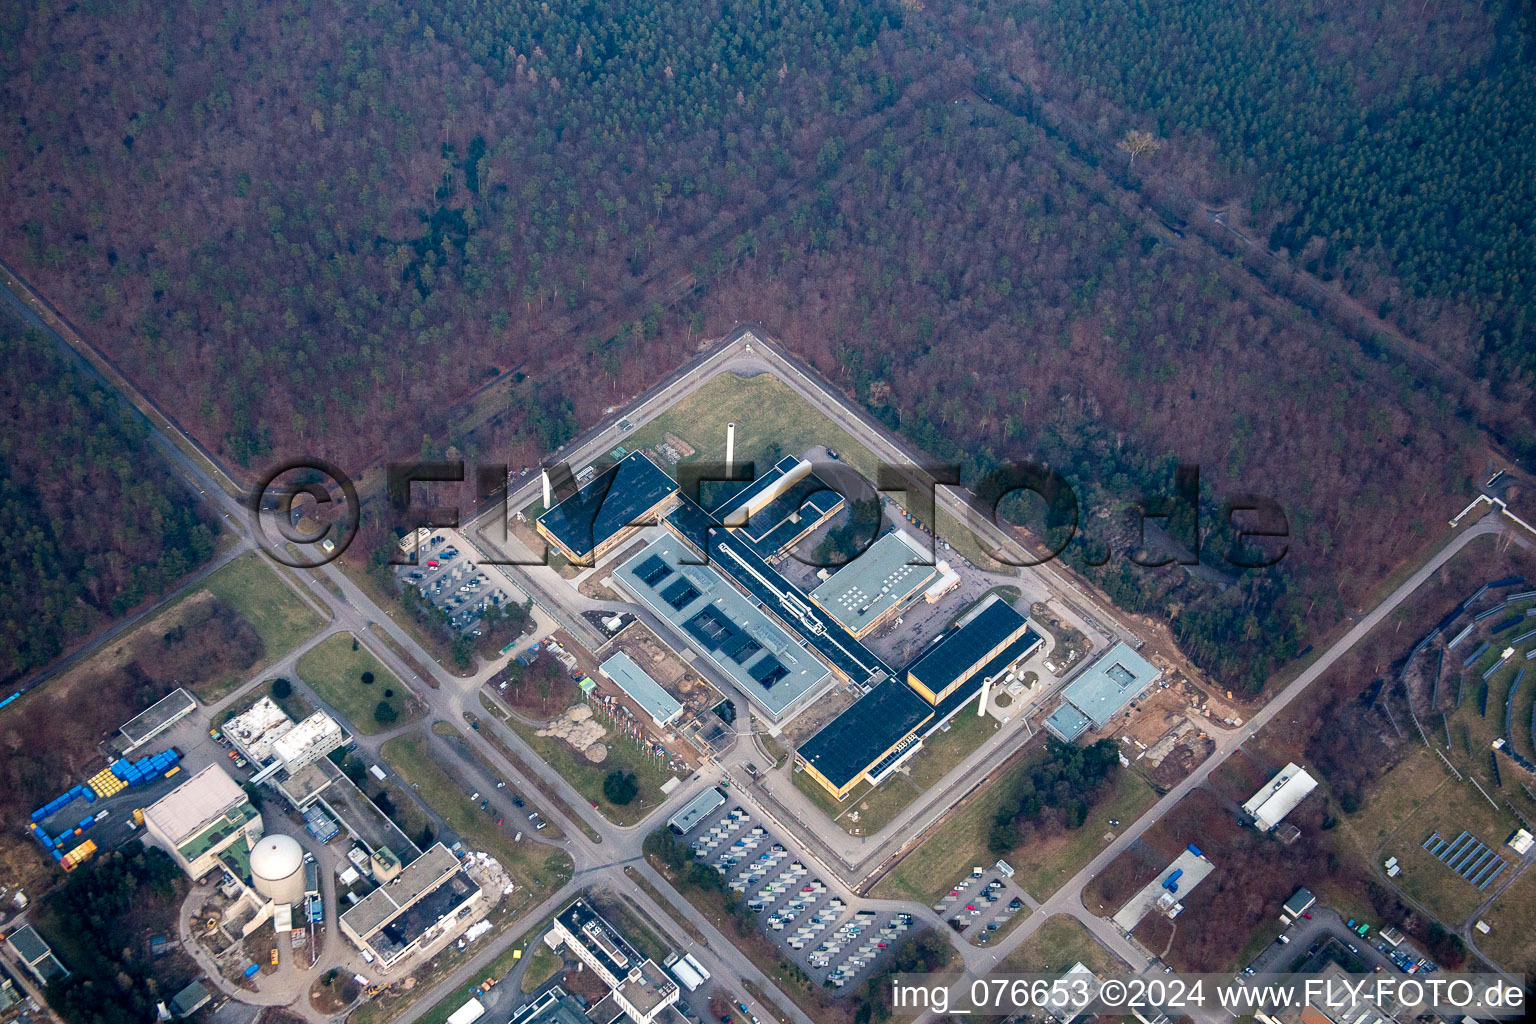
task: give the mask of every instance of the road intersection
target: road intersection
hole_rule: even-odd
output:
[[[674,808],[707,786],[737,778],[752,745],[739,743],[730,763],[707,763],[641,825],[621,828],[594,811],[583,796],[483,707],[479,689],[494,667],[484,666],[467,679],[448,672],[335,564],[310,570],[280,571],[281,578],[331,615],[325,634],[348,630],[400,678],[413,681],[432,718],[461,726],[470,714],[520,756],[538,784],[475,730],[465,732],[476,753],[512,784],[531,794],[546,787],[559,794],[580,823],[551,806],[544,813],[566,832],[558,844],[573,857],[576,875],[419,1000],[398,1019],[411,1024],[446,994],[462,989],[505,949],[528,938],[527,930],[583,887],[596,884],[626,893],[680,949],[690,949],[718,979],[746,980],[767,994],[777,990],[756,964],[706,920],[685,909],[707,942],[702,947],[624,873],[630,867],[677,908],[689,906],[641,856],[643,837]],[[984,974],[1022,944],[1052,915],[1069,914],[1136,971],[1148,968],[1148,956],[1106,920],[1088,912],[1082,902],[1083,887],[1268,722],[1285,709],[1445,563],[1475,539],[1504,529],[1500,517],[1492,515],[1457,532],[1436,554],[1277,694],[1241,728],[1217,733],[1217,749],[1197,769],[1124,830],[1000,942],[986,949],[957,944],[968,978]],[[697,388],[718,372],[777,373],[835,422],[845,423],[875,454],[896,464],[915,464],[918,460],[819,386],[793,361],[746,330],[655,389],[625,414],[626,426],[607,424],[566,456],[575,462],[612,446],[630,429]],[[167,420],[151,416],[151,437],[179,474],[212,505],[237,539],[236,554],[254,547],[253,523],[227,478],[217,483],[211,474],[221,472],[196,447]],[[597,651],[606,641],[578,614],[583,600],[548,567],[508,567],[507,577],[561,627]],[[1058,611],[1085,632],[1100,638],[1130,638],[1130,630],[1052,567],[1020,569],[1020,573],[1059,596]],[[1018,550],[1016,544],[954,491],[938,491],[939,504],[995,548]],[[811,848],[804,855],[841,880],[849,867],[842,859]],[[473,544],[486,543],[485,526],[502,510],[494,509],[463,531]],[[732,795],[773,821],[773,809],[758,805],[751,786],[736,786]],[[946,928],[929,907],[879,902],[908,911],[934,927]],[[797,1024],[815,1024],[782,993],[776,1003]],[[945,795],[938,793],[901,820],[904,825],[932,812]],[[985,773],[984,759],[956,767],[961,782]],[[536,480],[507,503],[513,509],[531,500]],[[744,993],[754,1013],[767,1021],[774,1016]],[[306,1002],[294,1010],[318,1020]],[[36,323],[53,331],[46,318]],[[460,760],[467,773],[477,769]],[[418,665],[432,678],[420,678]]]

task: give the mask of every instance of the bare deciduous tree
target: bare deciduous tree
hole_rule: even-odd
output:
[[[1137,156],[1157,151],[1162,145],[1162,141],[1149,132],[1131,128],[1117,144],[1117,148],[1127,153],[1130,157],[1129,166],[1133,166]]]

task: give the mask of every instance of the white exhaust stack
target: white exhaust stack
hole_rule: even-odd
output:
[[[978,717],[985,717],[990,688],[992,681],[992,676],[986,676],[983,680],[983,684],[980,691],[977,714]]]
[[[552,507],[552,489],[550,477],[547,468],[541,469],[543,492],[543,503],[546,510]]]
[[[735,426],[734,422],[729,422],[727,428],[726,451],[726,473],[727,477],[731,476],[734,464],[734,438]]]

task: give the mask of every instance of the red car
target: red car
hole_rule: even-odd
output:
[[[438,560],[432,559],[427,562],[427,567],[433,569],[437,568],[439,564]]]

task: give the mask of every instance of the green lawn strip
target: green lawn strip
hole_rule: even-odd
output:
[[[1027,762],[1020,760],[986,783],[876,884],[870,894],[878,898],[912,898],[931,904],[957,880],[977,864],[993,863],[997,858],[988,852],[987,843],[994,817],[1012,790],[1015,782],[1027,768]]]
[[[410,689],[390,671],[349,633],[339,633],[324,640],[299,658],[295,669],[299,677],[352,724],[360,733],[373,734],[419,718]],[[392,709],[395,717],[391,721],[379,722],[376,711],[381,703]],[[371,673],[372,683],[363,683],[364,673]],[[385,697],[386,690],[393,690],[393,696]]]
[[[976,931],[969,941],[974,945],[981,946],[995,946],[1021,923],[1033,914],[1027,905],[1022,907],[994,931],[988,933],[984,927]],[[978,941],[983,934],[987,937],[985,942]]]
[[[666,800],[660,787],[673,777],[661,764],[638,749],[632,739],[611,729],[603,741],[609,751],[603,763],[594,764],[575,752],[566,742],[555,737],[538,736],[538,730],[510,717],[505,724],[591,803],[610,821],[622,827],[637,824]],[[603,791],[604,781],[614,771],[633,773],[640,788],[631,803],[623,805],[612,803]]]
[[[1091,809],[1084,826],[1060,834],[1047,844],[1047,851],[1041,858],[1032,850],[1021,849],[1003,858],[1020,862],[1014,882],[1038,900],[1044,900],[1105,845],[1104,835],[1127,828],[1156,802],[1157,794],[1137,772],[1122,768],[1116,775],[1113,791]],[[1119,821],[1119,827],[1109,825],[1110,818]]]
[[[1057,915],[1050,918],[1000,963],[993,973],[997,975],[1040,972],[1063,973],[1079,961],[1096,973],[1110,975],[1124,973],[1128,967],[1119,958],[1103,948],[1079,922],[1068,915]]]
[[[435,690],[441,687],[433,673],[384,630],[375,627],[371,631],[372,636],[382,643],[415,672],[419,679]]]
[[[853,835],[868,835],[877,832],[905,810],[913,801],[936,785],[965,758],[997,731],[1000,723],[990,716],[977,716],[970,707],[961,711],[949,724],[949,729],[925,741],[922,748],[908,761],[903,770],[886,779],[880,786],[854,793],[841,804],[848,812],[838,819],[837,824]],[[796,776],[820,791],[830,800],[829,795],[803,772]]]
[[[489,743],[538,790],[544,803],[567,820],[576,824],[591,841],[598,843],[602,842],[602,836],[550,785],[515,751],[491,729],[477,729],[478,733]],[[492,702],[490,706],[491,713],[505,724],[507,720],[504,713]],[[474,728],[478,720],[472,713],[465,712],[466,721]]]
[[[988,842],[993,820],[1022,774],[1047,753],[1045,747],[1037,747],[988,782],[873,887],[872,895],[883,898],[914,898],[930,904],[975,866],[993,863],[998,857],[989,851]],[[1113,791],[1092,808],[1082,828],[1065,831],[1035,849],[1022,849],[1004,857],[1019,869],[1014,881],[1037,899],[1044,899],[1101,846],[1111,817],[1119,820],[1123,829],[1156,800],[1154,791],[1137,773],[1122,769],[1117,775]]]
[[[685,915],[674,906],[673,901],[664,895],[642,875],[631,866],[624,866],[624,873],[632,882],[667,912],[674,922],[686,932],[699,945],[708,947],[709,943],[703,932]]]
[[[522,993],[529,994],[535,992],[558,973],[563,964],[563,958],[541,943],[525,955],[528,961],[521,978],[519,988]]]
[[[792,772],[793,784],[813,805],[830,819],[835,821],[870,792],[870,788],[866,782],[860,782],[850,794],[841,801],[834,799],[831,794],[805,771],[797,770]],[[848,827],[838,820],[840,827]]]
[[[621,442],[629,450],[660,447],[668,431],[694,448],[696,452],[682,461],[723,459],[727,423],[736,422],[735,451],[738,466],[751,460],[760,476],[784,455],[799,455],[815,445],[829,446],[869,480],[874,481],[878,461],[871,451],[815,408],[775,375],[763,374],[748,378],[722,372]]]
[[[446,736],[455,737],[463,754],[474,759],[483,769],[493,777],[500,781],[502,774],[476,747],[466,741],[464,734],[445,721],[439,721],[432,724],[433,732]],[[555,840],[564,838],[565,832],[552,821],[548,821],[545,829],[539,832],[540,838],[547,840]]]
[[[434,811],[472,847],[495,856],[514,880],[539,898],[546,896],[571,876],[574,862],[564,851],[527,840],[518,844],[469,798],[469,793],[434,760],[426,736],[412,733],[385,742],[382,752],[384,758]]]
[[[612,922],[641,954],[660,964],[674,951],[671,944],[660,934],[660,930],[645,913],[621,895],[605,889],[589,891],[589,896],[595,908],[603,917]]]
[[[1492,807],[1472,785],[1460,783],[1438,789],[1434,799],[1421,806],[1378,850],[1379,860],[1397,856],[1402,870],[1391,882],[1440,920],[1446,928],[1456,931],[1488,896],[1422,847],[1433,830],[1450,843],[1465,829],[1500,856],[1509,853],[1502,843],[1519,822],[1504,809]]]

